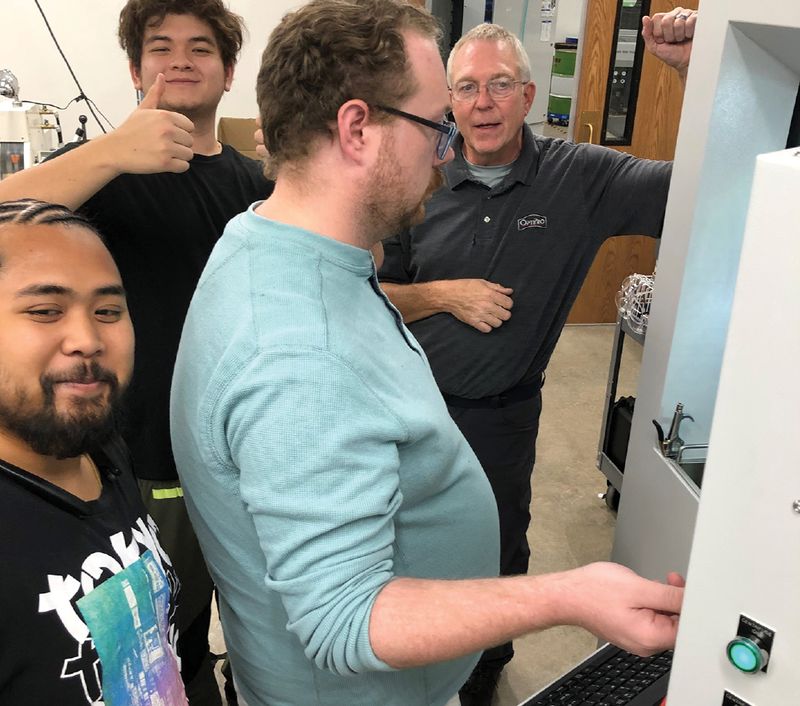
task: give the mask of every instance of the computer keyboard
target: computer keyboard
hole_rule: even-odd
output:
[[[671,667],[672,652],[668,651],[646,658],[639,657],[607,644],[575,668],[530,699],[522,706],[656,706],[666,693],[667,677]]]

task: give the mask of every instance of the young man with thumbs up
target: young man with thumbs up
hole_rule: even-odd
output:
[[[160,541],[172,559],[181,582],[178,617],[183,674],[192,706],[221,703],[213,679],[207,640],[212,584],[186,514],[170,445],[168,405],[172,371],[185,314],[208,255],[229,219],[272,192],[272,184],[264,178],[261,164],[216,141],[216,109],[225,91],[230,89],[243,31],[243,21],[219,0],[129,0],[120,13],[119,40],[128,57],[133,86],[145,94],[138,108],[115,131],[86,143],[69,145],[45,163],[0,182],[0,201],[28,197],[66,205],[83,213],[104,233],[122,276],[137,337],[133,382],[129,388],[125,437],[132,451],[133,464],[148,511],[160,528]]]

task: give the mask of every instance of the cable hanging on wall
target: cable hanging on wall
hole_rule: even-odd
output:
[[[113,130],[114,126],[90,98],[85,93],[80,83],[55,36],[47,18],[38,0],[33,0],[42,17],[49,33],[54,42],[57,49],[65,63],[75,83],[79,90],[79,95],[71,101],[68,105],[76,101],[84,100],[89,110],[103,133],[107,132],[97,114],[98,112]],[[39,103],[35,101],[28,101],[34,103]],[[48,105],[50,104],[40,103],[42,105]]]

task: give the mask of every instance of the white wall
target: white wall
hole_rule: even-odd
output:
[[[583,6],[587,4],[587,0],[558,0],[557,5],[557,19],[554,34],[554,41],[559,42],[565,41],[566,37],[578,37],[582,28],[580,25]]]
[[[40,0],[41,5],[62,48],[84,90],[114,125],[118,126],[135,107],[135,97],[128,70],[126,56],[118,44],[116,33],[119,12],[126,0]],[[6,29],[0,42],[0,68],[8,68],[18,77],[21,100],[34,100],[63,106],[79,93],[45,26],[33,0],[0,0],[0,21]],[[272,29],[286,12],[303,4],[303,0],[227,0],[229,8],[244,17],[248,30],[231,91],[223,99],[217,116],[252,117],[256,116],[255,83],[261,53]],[[78,126],[78,114],[86,114],[89,119],[87,127],[90,138],[100,132],[82,101],[61,112],[61,122],[65,140],[69,140]]]
[[[117,127],[135,107],[135,98],[128,71],[126,56],[117,43],[116,32],[119,11],[126,0],[40,0],[41,5],[61,46],[85,92]],[[33,0],[0,0],[0,22],[7,28],[0,44],[0,68],[9,68],[19,79],[22,99],[46,102],[63,106],[79,93],[46,28]],[[237,68],[233,88],[223,99],[218,116],[253,117],[256,113],[254,85],[261,54],[269,34],[285,12],[304,4],[304,0],[227,0],[231,9],[245,18],[248,32]],[[553,40],[562,41],[567,35],[578,36],[582,4],[587,0],[558,0],[557,24]],[[100,132],[83,102],[61,112],[61,122],[65,140],[71,139],[78,124],[78,114],[86,114],[89,119],[87,127],[90,138]]]

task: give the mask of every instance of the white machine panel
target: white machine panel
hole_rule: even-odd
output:
[[[725,690],[753,706],[785,706],[800,703],[800,476],[796,438],[800,425],[800,245],[800,149],[765,155],[758,159],[717,398],[706,474],[688,575],[689,581],[667,703],[689,706],[721,703]],[[740,615],[745,615],[775,630],[766,672],[743,673],[734,668],[726,656],[726,644],[736,636]]]
[[[783,151],[800,82],[800,3],[783,0],[702,0],[689,73],[643,359],[612,558],[652,578],[662,578],[668,570],[688,571],[688,586],[667,703],[671,706],[787,706],[800,703],[800,483],[795,440],[800,424],[800,150]],[[667,428],[678,402],[695,421],[684,420],[679,432],[685,444],[703,448],[702,484],[658,444],[652,419]],[[771,637],[766,671],[741,672],[730,663],[726,648],[745,624],[755,623]]]
[[[0,178],[42,161],[45,157],[60,146],[61,135],[58,115],[45,107],[15,102],[9,99],[0,98]]]
[[[612,558],[654,578],[662,578],[668,570],[686,570],[701,491],[674,459],[665,458],[659,449],[652,419],[667,427],[678,402],[695,420],[682,423],[679,435],[689,444],[708,445],[734,293],[756,155],[784,148],[800,77],[800,3],[766,0],[757,5],[741,0],[705,0],[701,11],[687,85],[646,340]]]

